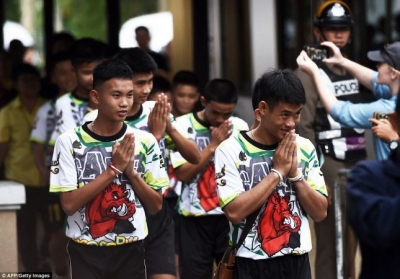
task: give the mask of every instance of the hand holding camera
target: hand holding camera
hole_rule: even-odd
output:
[[[390,115],[386,113],[374,112],[373,116],[374,117],[368,120],[372,123],[372,127],[371,129],[373,134],[377,137],[387,142],[389,142],[394,139],[398,139],[399,135],[398,134],[394,129],[390,121]]]
[[[314,61],[321,61],[327,64],[343,65],[342,64],[347,60],[343,56],[340,50],[334,43],[327,41],[323,42],[319,45],[308,45],[304,46],[304,49],[309,57]]]

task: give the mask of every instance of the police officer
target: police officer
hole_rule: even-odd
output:
[[[303,108],[301,120],[297,128],[300,135],[311,140],[317,148],[319,154],[326,185],[328,189],[330,205],[328,209],[328,216],[324,221],[314,224],[316,244],[316,254],[315,271],[316,279],[336,279],[335,224],[333,202],[333,189],[338,170],[342,168],[351,168],[355,162],[366,158],[364,131],[359,129],[343,129],[340,124],[334,121],[319,102],[316,88],[311,78],[305,73],[297,69],[296,73],[301,80],[306,92],[307,103]],[[353,19],[351,11],[348,5],[341,1],[325,1],[316,9],[313,32],[318,42],[331,41],[343,51],[350,42]],[[348,100],[354,103],[367,101],[361,92],[358,81],[344,69],[336,65],[328,65],[317,59],[315,61],[319,67],[326,83],[335,94],[339,100]],[[344,245],[351,248],[347,254],[349,258],[344,261],[348,263],[354,263],[355,247],[353,240],[352,245]]]

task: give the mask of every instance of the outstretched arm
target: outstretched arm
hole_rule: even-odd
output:
[[[324,63],[329,64],[333,64],[341,66],[345,69],[352,75],[364,86],[370,90],[373,90],[372,79],[375,72],[372,70],[342,56],[340,49],[336,45],[331,42],[324,42],[320,44],[326,46],[331,49],[332,56],[323,60]]]

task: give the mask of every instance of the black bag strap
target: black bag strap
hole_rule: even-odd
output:
[[[243,230],[239,240],[234,246],[235,254],[236,254],[237,249],[241,246],[250,230],[251,229],[261,208],[259,208],[249,215],[248,215],[246,219],[246,223]]]

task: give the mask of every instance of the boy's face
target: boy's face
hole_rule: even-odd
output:
[[[173,88],[173,101],[174,111],[176,111],[178,115],[182,115],[190,113],[193,109],[199,97],[199,92],[198,92],[196,87],[195,86],[179,84]]]
[[[206,102],[204,98],[205,97],[201,97],[201,101],[204,107],[204,115],[205,121],[209,123],[211,126],[216,127],[220,126],[223,122],[231,117],[236,106],[236,104],[229,104],[219,103],[214,101]]]
[[[102,85],[97,88],[97,90],[92,90],[90,96],[91,94],[91,99],[98,107],[99,114],[106,117],[110,120],[116,122],[124,121],[128,113],[132,106],[134,101],[134,97],[132,80],[121,79],[117,78],[113,78],[108,80]]]
[[[19,95],[26,97],[35,97],[39,94],[41,87],[40,81],[40,77],[34,74],[21,74],[17,79],[16,84],[16,88],[18,92]]]
[[[153,85],[153,73],[149,73],[145,74],[136,74],[133,78],[133,85],[134,97],[135,105],[140,105],[147,101],[148,96],[152,89]]]
[[[268,136],[268,140],[272,142],[279,142],[283,139],[287,132],[293,130],[300,120],[300,116],[302,109],[302,105],[291,104],[279,102],[275,107],[271,110],[268,105],[265,101],[261,101],[259,105],[259,111],[261,118],[260,128],[264,130]]]
[[[53,71],[52,76],[52,82],[57,85],[61,93],[65,93],[73,91],[76,87],[77,83],[77,78],[74,69],[70,60],[64,60],[66,61],[61,61],[56,64]]]
[[[75,69],[77,80],[77,87],[85,90],[89,93],[93,88],[93,70],[97,65],[100,61],[93,61],[95,62],[85,63],[80,65],[76,68]]]

